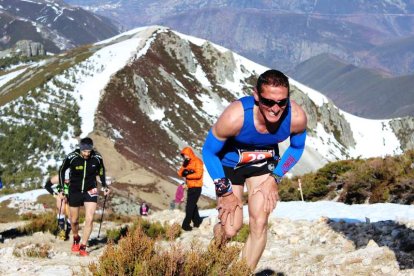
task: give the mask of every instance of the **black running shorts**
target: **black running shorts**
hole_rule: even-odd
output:
[[[96,188],[90,189],[92,190],[81,192],[74,192],[69,190],[68,201],[70,207],[79,207],[84,205],[84,202],[93,202],[97,203],[98,195],[98,189]]]
[[[246,179],[250,177],[262,175],[272,173],[278,162],[275,160],[269,160],[264,163],[246,166],[238,168],[223,166],[224,171],[226,178],[230,179],[232,185],[244,185]]]

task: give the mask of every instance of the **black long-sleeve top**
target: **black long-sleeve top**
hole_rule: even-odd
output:
[[[97,187],[96,176],[99,176],[103,187],[106,187],[105,169],[102,156],[96,151],[92,150],[89,159],[84,159],[80,153],[79,148],[69,154],[65,159],[62,164],[59,170],[59,185],[61,189],[64,183],[65,177],[65,170],[70,169],[69,177],[70,181],[69,190],[76,192],[82,191],[83,192]]]

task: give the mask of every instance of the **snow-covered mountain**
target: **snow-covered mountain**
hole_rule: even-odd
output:
[[[183,146],[190,145],[200,152],[205,136],[217,117],[230,102],[242,96],[251,94],[258,75],[268,69],[211,42],[182,34],[159,25],[127,31],[110,39],[57,56],[39,63],[34,63],[15,68],[0,76],[0,151],[5,152],[5,145],[16,149],[23,147],[24,151],[18,152],[24,157],[17,167],[26,167],[25,172],[35,171],[39,177],[55,167],[61,160],[62,156],[77,145],[76,136],[97,135],[113,142],[117,151],[129,160],[165,179],[178,181],[175,171],[180,162],[179,151]],[[291,79],[291,97],[303,106],[308,115],[308,136],[305,154],[291,173],[298,175],[318,169],[329,161],[352,158],[393,155],[414,147],[414,118],[408,118],[389,120],[369,120],[353,116],[340,110],[325,96]],[[10,162],[3,153],[0,157],[0,164],[7,173],[12,173]],[[286,148],[286,142],[281,148]]]
[[[41,43],[46,52],[56,53],[81,45],[96,42],[115,35],[119,33],[118,26],[111,20],[103,16],[97,15],[78,7],[72,7],[60,0],[0,0],[0,23],[2,27],[0,38],[0,51],[14,47],[17,41],[27,40]]]
[[[414,5],[413,1],[385,0],[372,1],[360,0],[345,1],[341,0],[320,1],[308,0],[280,0],[276,1],[262,0],[190,0],[66,0],[66,2],[114,19],[129,28],[159,24],[189,35],[203,38],[228,48],[266,66],[277,66],[283,71],[293,70],[297,65],[322,53],[334,55],[345,63],[364,68],[370,68],[400,76],[411,75],[413,71],[413,44],[414,26],[413,15]]]

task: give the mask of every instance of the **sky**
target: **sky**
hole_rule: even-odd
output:
[[[329,201],[307,202],[293,201],[291,202],[278,202],[276,209],[272,212],[271,217],[280,218],[287,218],[293,220],[306,220],[310,221],[317,220],[321,217],[327,217],[333,220],[343,220],[347,222],[365,222],[367,218],[372,222],[391,220],[398,222],[414,221],[414,205],[404,205],[388,203],[368,204],[361,204],[347,205],[342,203]],[[22,193],[0,196],[0,203],[6,200],[11,199],[22,202],[27,201],[35,202],[38,196],[48,193],[45,189],[38,189]],[[217,210],[212,209],[200,210],[200,216],[204,216],[212,217],[217,216]],[[244,216],[248,217],[248,211],[247,206],[244,206]]]

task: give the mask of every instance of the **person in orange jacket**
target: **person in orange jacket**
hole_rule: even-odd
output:
[[[183,158],[183,163],[178,171],[178,175],[186,178],[187,192],[187,202],[185,210],[186,214],[182,224],[182,229],[186,231],[192,231],[190,224],[192,220],[194,227],[199,227],[202,222],[201,218],[198,211],[197,203],[201,194],[203,182],[203,174],[204,170],[203,165],[203,161],[195,155],[191,147],[186,147],[181,150],[181,155]]]

